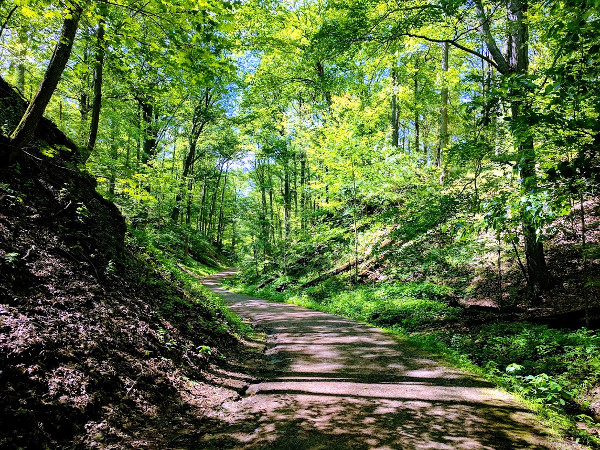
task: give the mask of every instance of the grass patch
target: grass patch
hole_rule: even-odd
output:
[[[149,283],[174,283],[183,290],[184,296],[175,295],[165,299],[158,313],[165,316],[180,319],[193,311],[198,312],[198,325],[208,328],[217,334],[231,334],[239,337],[244,336],[252,331],[249,325],[243,322],[241,318],[227,307],[221,298],[203,286],[200,278],[215,273],[225,268],[226,264],[218,263],[211,258],[212,266],[195,259],[190,255],[197,253],[198,249],[193,252],[184,252],[177,246],[171,247],[170,242],[175,239],[179,242],[183,240],[175,237],[176,231],[169,229],[166,236],[155,232],[149,233],[137,230],[132,232],[129,243],[137,246],[141,253],[146,254],[147,260],[157,272],[161,274],[161,278],[149,280]]]

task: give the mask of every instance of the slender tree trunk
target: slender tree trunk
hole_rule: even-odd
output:
[[[284,190],[283,194],[284,206],[284,232],[286,243],[291,235],[291,202],[290,179],[289,169],[287,161],[284,168]]]
[[[81,77],[81,91],[79,95],[79,106],[80,120],[78,134],[78,140],[79,144],[82,148],[86,145],[87,133],[89,132],[88,125],[88,115],[90,110],[88,93],[89,83],[89,50],[86,38],[84,46],[82,50],[82,56],[84,71]]]
[[[207,187],[207,178],[205,175],[203,179],[202,192],[200,206],[200,231],[206,235],[206,228],[205,223],[206,209]]]
[[[529,34],[527,18],[528,0],[507,0],[508,37],[506,48],[506,58],[500,51],[490,29],[490,22],[487,16],[481,0],[474,0],[480,20],[480,29],[483,39],[499,70],[504,75],[527,75],[529,66]],[[523,109],[528,106],[523,100],[527,94],[522,86],[518,86],[509,92],[511,103],[512,127],[518,151],[521,188],[524,195],[529,195],[537,189],[537,175],[535,170],[536,156],[532,132],[531,128],[523,114]],[[538,238],[534,225],[526,218],[523,223],[523,229],[527,267],[528,288],[533,297],[537,297],[540,291],[548,290],[553,286],[554,281],[547,268],[542,242]]]
[[[392,145],[397,148],[399,147],[399,114],[397,102],[398,73],[396,62],[395,60],[391,71],[392,79],[392,87],[391,110],[391,115],[392,137]]]
[[[440,125],[440,131],[439,142],[436,154],[435,163],[437,167],[441,167],[442,155],[443,150],[447,147],[449,142],[448,129],[448,106],[449,94],[447,82],[447,78],[449,55],[448,53],[449,45],[446,41],[442,45],[442,67],[443,83],[441,91]]]
[[[271,171],[269,170],[269,166],[267,166],[267,172],[269,188],[268,192],[269,196],[270,223],[271,228],[270,233],[272,241],[272,244],[274,244],[276,239],[276,229],[279,229],[279,234],[281,239],[281,230],[279,225],[279,221],[275,221],[274,198],[273,185],[273,181]]]
[[[216,201],[219,191],[220,184],[222,176],[224,169],[224,164],[220,164],[219,174],[217,178],[212,197],[208,221],[209,225],[208,235],[212,235],[215,230],[215,219],[214,215],[216,210]]]
[[[19,27],[18,32],[18,37],[19,49],[18,53],[17,74],[16,86],[19,91],[24,98],[25,96],[25,62],[27,54],[27,36],[26,32],[25,27]]]
[[[307,204],[306,197],[306,156],[304,152],[300,155],[300,190],[301,188],[300,196],[300,203],[301,225],[301,229],[304,230],[306,229],[306,217],[307,213],[306,208]]]
[[[194,178],[193,174],[194,170],[193,163],[187,178],[187,195],[186,210],[185,223],[189,226],[191,222],[191,209],[193,197],[194,186],[195,186],[194,182]]]
[[[227,185],[228,173],[226,169],[219,207],[218,221],[217,230],[217,234],[216,241],[218,246],[221,246],[223,241],[224,223],[224,205],[226,189]]]
[[[420,115],[418,105],[419,98],[418,91],[418,74],[419,73],[415,72],[414,79],[414,125],[415,139],[414,150],[417,155],[420,148]]]
[[[264,165],[257,161],[256,163],[255,170],[260,188],[261,198],[261,205],[262,207],[259,213],[259,220],[261,228],[261,236],[263,252],[263,261],[266,260],[267,250],[269,246],[269,235],[270,227],[268,217],[268,209],[266,187],[266,177],[264,171]]]
[[[181,179],[181,184],[176,194],[175,205],[171,213],[171,220],[176,223],[178,220],[181,210],[181,201],[183,198],[183,193],[185,184],[191,174],[193,168],[193,164],[196,158],[196,152],[198,136],[194,135],[189,137],[188,144],[188,152],[183,164],[183,169]]]
[[[294,214],[297,219],[298,213],[298,174],[297,159],[297,155],[295,152],[293,155],[293,172],[292,170],[293,178],[293,188],[294,210]]]
[[[98,131],[102,99],[103,71],[105,52],[105,23],[107,12],[107,5],[101,1],[100,6],[100,17],[96,34],[96,48],[94,66],[94,81],[93,79],[94,93],[91,111],[91,122],[85,151],[83,157],[83,162],[87,161],[94,149],[96,143]]]
[[[20,155],[20,149],[28,144],[34,137],[36,129],[57,86],[66,65],[69,59],[83,9],[80,5],[75,4],[68,11],[64,20],[62,30],[55,48],[54,52],[38,90],[34,96],[17,127],[11,135],[11,143],[14,149],[9,156],[9,162],[13,161]]]

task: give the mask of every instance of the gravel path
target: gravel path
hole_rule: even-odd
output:
[[[220,421],[200,444],[199,448],[300,449],[524,449],[565,448],[551,443],[543,428],[527,410],[510,396],[495,389],[490,384],[476,376],[446,366],[441,362],[382,330],[336,316],[282,303],[275,303],[229,292],[219,287],[223,278],[234,273],[229,270],[206,278],[203,282],[208,288],[221,295],[234,311],[268,333],[266,352],[267,368],[261,382],[251,385],[242,400],[226,403],[218,414]]]

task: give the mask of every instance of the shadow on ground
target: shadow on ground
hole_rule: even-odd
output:
[[[543,429],[532,415],[507,394],[498,391],[482,379],[446,366],[403,341],[381,330],[335,316],[290,305],[260,300],[228,292],[219,287],[222,278],[230,274],[226,272],[205,279],[206,286],[220,294],[236,313],[269,331],[269,342],[266,352],[268,366],[262,381],[251,385],[242,400],[226,403],[215,415],[212,431],[197,439],[197,448],[342,449],[517,449],[554,448]]]

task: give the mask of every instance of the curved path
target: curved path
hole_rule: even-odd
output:
[[[211,290],[221,295],[229,306],[239,315],[264,329],[269,335],[266,352],[269,367],[263,380],[250,386],[243,400],[226,404],[220,414],[220,424],[199,444],[199,448],[298,449],[531,449],[560,448],[550,443],[543,428],[527,410],[510,396],[495,389],[488,383],[474,375],[450,368],[402,340],[379,329],[333,315],[281,303],[275,303],[229,292],[219,287],[222,280],[234,272],[228,270],[204,279],[203,283]]]

